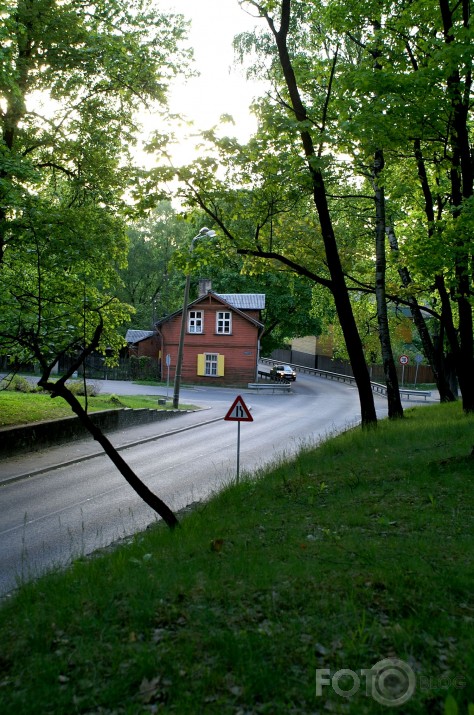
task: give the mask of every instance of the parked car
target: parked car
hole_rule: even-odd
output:
[[[296,381],[296,372],[288,365],[274,365],[270,371],[270,375],[271,379],[285,381]]]

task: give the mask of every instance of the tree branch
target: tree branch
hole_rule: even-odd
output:
[[[76,173],[65,167],[55,163],[56,162],[42,162],[34,165],[37,168],[52,168],[62,172],[71,178],[77,178]]]
[[[338,59],[339,45],[338,45],[335,52],[332,63],[328,87],[325,99],[323,108],[321,128],[320,129],[322,135],[325,129],[330,100],[337,61]],[[318,150],[318,158],[320,159],[322,155],[324,143],[322,138]]]
[[[332,289],[332,280],[324,278],[314,273],[305,267],[286,257],[274,251],[264,251],[259,248],[258,250],[250,249],[238,248],[236,252],[240,255],[250,255],[259,258],[276,260],[292,269],[296,274],[308,277],[316,283],[321,285],[329,289]]]

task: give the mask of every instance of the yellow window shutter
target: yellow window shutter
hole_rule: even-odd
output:
[[[224,376],[224,368],[225,356],[221,354],[218,354],[217,367],[217,376]]]
[[[205,355],[203,354],[198,354],[197,357],[197,375],[204,376],[205,374]]]

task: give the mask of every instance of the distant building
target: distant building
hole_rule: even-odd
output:
[[[161,344],[160,343],[159,337],[155,331],[151,330],[138,330],[128,329],[125,338],[127,343],[129,356],[140,357],[149,357],[159,361]]]
[[[261,313],[265,306],[265,294],[221,294],[209,290],[209,283],[201,282],[201,295],[188,305],[181,377],[182,381],[193,384],[234,385],[244,385],[255,380],[259,353],[260,337],[264,327],[261,321]],[[170,379],[174,380],[178,351],[182,313],[181,309],[155,323],[155,331],[128,331],[126,337],[130,355],[153,357],[159,361],[163,378],[167,367],[167,355],[169,360]]]
[[[319,336],[308,336],[291,339],[291,359],[288,358],[291,362],[308,367],[317,368],[321,368],[321,363],[323,358],[326,365],[332,360],[333,352],[333,336],[331,328],[327,334]],[[331,368],[322,368],[326,370]]]

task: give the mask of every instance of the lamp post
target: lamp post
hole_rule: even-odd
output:
[[[189,271],[186,279],[183,303],[183,307],[177,358],[174,383],[173,402],[173,408],[178,410],[182,367],[185,335],[187,318],[187,311],[189,299],[190,278],[191,278]],[[195,241],[205,236],[212,238],[216,236],[216,231],[203,227],[195,237],[191,240],[191,252],[193,251]]]

